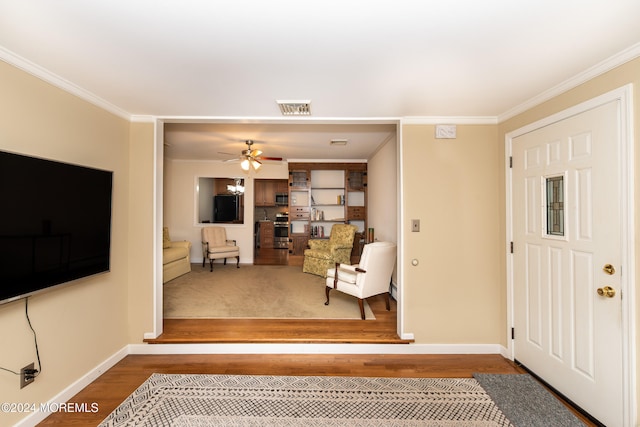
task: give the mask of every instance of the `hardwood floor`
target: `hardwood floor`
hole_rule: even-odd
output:
[[[178,343],[337,343],[363,343],[406,344],[413,341],[400,339],[397,334],[397,303],[391,299],[391,311],[386,310],[384,298],[380,295],[367,300],[376,318],[375,320],[320,320],[296,319],[164,319],[164,332],[158,338],[144,340],[151,344]],[[354,310],[357,310],[357,304],[354,298]]]
[[[256,248],[254,251],[254,265],[288,265],[288,249],[260,248]]]

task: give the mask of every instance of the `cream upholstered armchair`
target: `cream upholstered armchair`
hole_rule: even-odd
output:
[[[237,268],[239,268],[239,248],[236,244],[235,240],[227,240],[226,235],[226,229],[223,227],[212,226],[214,227],[206,227],[202,228],[203,268],[205,265],[205,261],[208,259],[210,263],[210,271],[213,271],[213,263],[215,259],[224,259],[225,266],[227,258],[235,257],[237,261]]]
[[[303,273],[304,272],[326,277],[327,270],[337,263],[350,264],[350,258],[353,246],[354,238],[357,228],[355,225],[345,224],[333,224],[329,239],[313,239],[308,242],[309,248],[304,251]]]
[[[362,319],[365,320],[364,299],[384,293],[386,302],[386,309],[390,310],[389,292],[391,278],[396,260],[396,244],[389,242],[373,242],[375,243],[365,244],[359,265],[352,265],[336,264],[334,268],[327,270],[326,287],[326,300],[325,305],[329,305],[329,294],[332,289],[354,296],[358,299]]]

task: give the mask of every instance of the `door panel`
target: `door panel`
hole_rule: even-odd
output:
[[[618,130],[619,101],[612,102],[518,137],[512,140],[513,162],[513,205],[514,271],[513,281],[514,295],[515,358],[601,421],[608,425],[622,425],[623,408],[622,345],[620,274],[606,275],[601,268],[608,263],[619,267],[621,258],[620,189],[619,161],[620,139]],[[609,285],[619,291],[613,298],[598,295],[597,289]]]

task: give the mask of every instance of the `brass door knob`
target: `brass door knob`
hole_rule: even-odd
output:
[[[611,275],[615,274],[615,268],[610,264],[606,264],[603,266],[603,270],[606,274]]]
[[[616,293],[615,289],[609,286],[606,286],[602,288],[598,288],[597,291],[598,295],[610,298],[614,297]]]

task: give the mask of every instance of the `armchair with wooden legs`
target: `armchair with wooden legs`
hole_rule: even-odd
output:
[[[227,240],[226,235],[226,230],[224,227],[212,226],[202,228],[203,266],[204,268],[205,262],[208,259],[210,263],[210,271],[213,271],[213,264],[215,259],[224,259],[225,266],[227,258],[235,257],[237,261],[237,266],[239,269],[239,248],[236,244],[235,240]]]
[[[336,263],[350,264],[350,259],[357,227],[350,224],[334,224],[331,229],[330,235],[329,239],[313,239],[308,241],[309,249],[304,250],[303,272],[326,277],[326,271]]]
[[[362,320],[365,320],[364,300],[369,297],[384,294],[386,302],[386,309],[390,310],[389,292],[391,278],[396,260],[396,244],[389,242],[376,242],[365,245],[359,264],[355,265],[348,265],[336,263],[334,268],[328,269],[325,288],[326,298],[325,305],[329,305],[329,294],[332,289],[354,296],[358,301]]]

